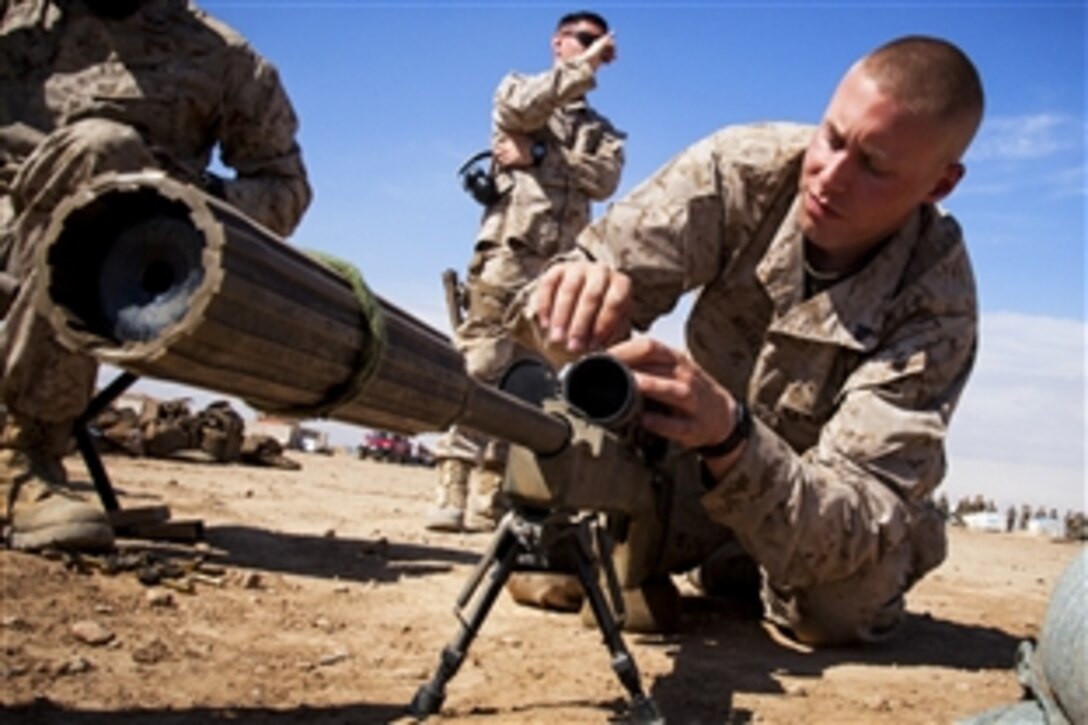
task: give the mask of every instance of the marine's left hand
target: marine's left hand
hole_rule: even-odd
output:
[[[725,439],[732,431],[736,414],[734,397],[698,365],[688,354],[647,337],[639,337],[616,344],[607,351],[629,368],[634,376],[637,388],[644,398],[659,402],[667,408],[667,412],[646,411],[641,422],[647,430],[689,448],[715,444]]]

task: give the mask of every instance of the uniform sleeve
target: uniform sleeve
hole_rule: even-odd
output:
[[[684,150],[623,198],[609,205],[609,210],[580,234],[576,250],[551,260],[594,259],[622,271],[632,278],[632,325],[644,331],[658,318],[670,312],[683,294],[707,284],[717,277],[733,253],[752,238],[752,229],[775,204],[792,178],[793,160],[800,148],[797,139],[806,138],[811,132],[791,131],[792,144],[781,144],[782,132],[771,127],[754,130],[729,126]],[[506,313],[506,327],[523,343],[543,352],[554,362],[566,362],[563,351],[544,348],[541,332],[526,310],[535,284],[526,285]]]
[[[228,73],[219,141],[224,164],[234,169],[236,176],[224,183],[227,200],[277,233],[286,236],[296,228],[312,197],[296,136],[299,123],[275,68],[246,45],[238,49]]]
[[[625,160],[624,151],[624,135],[614,129],[608,124],[600,124],[591,135],[591,142],[583,147],[568,149],[558,146],[557,151],[563,155],[564,163],[569,169],[573,184],[591,199],[597,201],[604,201],[614,194],[619,184]]]
[[[587,61],[573,60],[558,64],[547,72],[529,76],[512,73],[503,78],[495,94],[493,113],[494,124],[497,129],[508,132],[531,133],[544,127],[552,113],[558,108],[592,90],[596,84],[593,68]]]
[[[632,322],[636,329],[645,330],[660,316],[670,311],[684,292],[708,281],[707,270],[717,267],[721,252],[722,207],[712,145],[703,142],[682,153],[631,192],[625,198],[610,205],[608,211],[579,235],[577,246],[571,251],[553,257],[548,264],[587,259],[601,262],[631,275],[633,296]],[[531,282],[524,286],[507,309],[504,324],[513,338],[542,354],[557,368],[577,357],[561,346],[551,346],[529,309],[536,283]]]
[[[633,322],[638,329],[647,329],[654,320],[670,311],[683,293],[707,283],[719,269],[726,247],[724,232],[725,203],[715,144],[708,138],[680,154],[622,199],[610,205],[608,212],[584,230],[578,241],[583,253],[630,275],[633,283]]]
[[[944,440],[952,412],[972,368],[976,349],[977,323],[972,294],[970,308],[940,311],[924,306],[902,324],[848,378],[839,396],[839,405],[812,448],[798,454],[770,428],[756,421],[743,456],[704,497],[703,502],[711,518],[732,528],[776,586],[799,588],[844,578],[869,565],[910,536],[912,509],[933,491],[945,472]]]

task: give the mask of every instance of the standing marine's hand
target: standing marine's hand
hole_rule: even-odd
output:
[[[628,275],[599,263],[586,261],[561,262],[551,267],[539,278],[530,303],[530,310],[543,329],[549,344],[564,346],[568,352],[579,353],[602,348],[627,336],[631,328],[631,282]]]
[[[599,37],[579,56],[590,63],[594,70],[598,69],[601,65],[613,62],[617,58],[617,53],[614,33],[610,32]]]

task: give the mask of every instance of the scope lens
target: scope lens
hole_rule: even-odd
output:
[[[592,356],[584,359],[572,366],[564,379],[564,393],[568,402],[579,410],[590,420],[604,424],[617,421],[627,416],[635,401],[635,392],[632,378],[627,370],[613,358],[606,356]]]

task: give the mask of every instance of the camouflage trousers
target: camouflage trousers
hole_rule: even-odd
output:
[[[3,356],[3,400],[9,410],[39,420],[60,423],[74,420],[86,407],[93,391],[97,366],[92,359],[68,350],[57,342],[47,321],[34,309],[41,282],[33,270],[33,263],[52,213],[61,200],[99,173],[132,171],[159,166],[139,135],[129,126],[101,119],[84,119],[49,134],[21,164],[13,180],[10,200],[15,216],[7,230],[9,244],[5,270],[20,282],[20,289],[6,317],[0,339]]]
[[[467,282],[468,304],[464,319],[455,332],[455,344],[464,357],[467,372],[476,379],[490,385],[498,384],[504,371],[516,360],[533,356],[532,352],[514,341],[503,322],[506,309],[517,293],[541,271],[546,260],[533,254],[515,251],[514,246],[480,244],[470,263]],[[506,444],[456,424],[438,439],[434,455],[439,459],[455,458],[486,467],[495,468],[505,464]]]
[[[945,555],[944,517],[935,506],[925,503],[912,506],[910,535],[894,544],[882,540],[878,526],[855,530],[852,545],[865,546],[876,552],[874,559],[858,571],[845,571],[844,564],[833,559],[822,560],[819,568],[804,572],[804,581],[778,580],[761,567],[761,595],[765,618],[791,632],[797,639],[810,644],[834,644],[884,640],[896,632],[905,612],[905,594],[921,576],[941,562]],[[736,531],[712,519],[700,500],[706,492],[698,457],[689,453],[681,456],[669,467],[673,486],[667,504],[663,507],[666,533],[653,550],[644,553],[651,561],[641,563],[641,571],[653,573],[680,573],[700,565],[722,550],[743,551],[757,563],[773,560],[778,553],[766,551],[784,537],[819,536],[820,521],[803,522],[802,501],[783,500],[781,512],[761,517],[753,530]],[[805,548],[805,541],[797,541],[798,549]],[[822,510],[835,510],[830,503]]]

